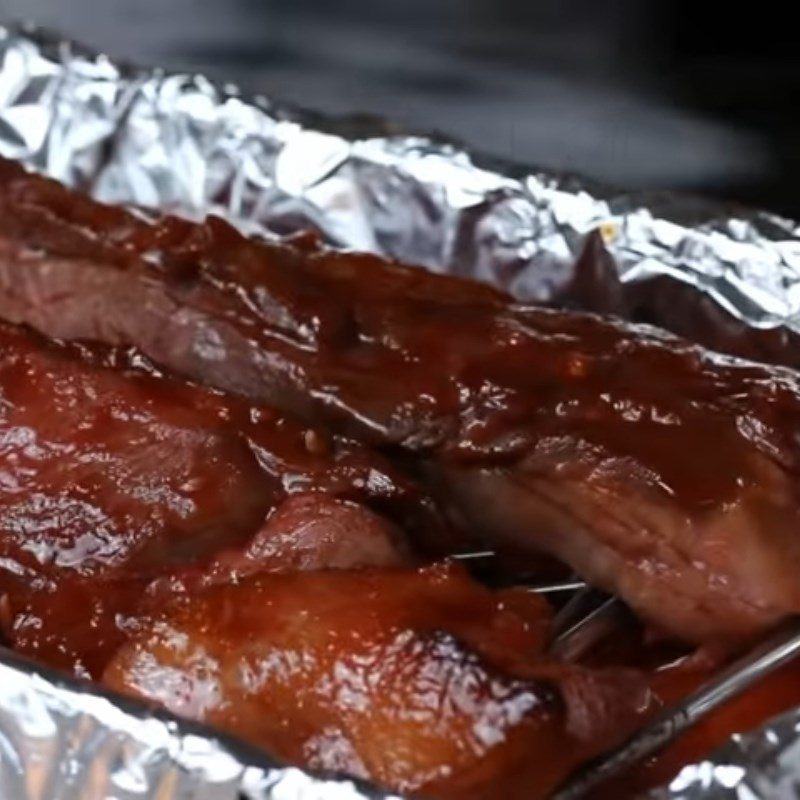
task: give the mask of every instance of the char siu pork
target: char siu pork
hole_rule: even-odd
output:
[[[110,687],[160,704],[181,715],[210,722],[260,745],[290,762],[371,780],[390,790],[441,798],[544,798],[578,763],[619,741],[650,709],[651,697],[641,676],[629,670],[589,669],[543,661],[540,651],[548,621],[547,604],[528,594],[526,605],[482,588],[452,564],[419,569],[378,569],[253,576],[181,597],[154,615],[112,660],[103,679]]]
[[[4,161],[0,166],[0,314],[56,337],[136,346],[156,362],[193,379],[264,402],[305,420],[360,439],[399,458],[427,480],[461,530],[475,530],[492,546],[508,543],[561,557],[591,583],[622,596],[645,619],[673,635],[695,642],[742,641],[800,609],[800,546],[798,508],[800,385],[794,373],[722,357],[657,331],[585,315],[548,311],[521,305],[487,286],[396,265],[372,256],[333,252],[305,238],[276,244],[248,239],[217,218],[201,224],[169,218],[157,219],[102,205]]]
[[[268,408],[158,374],[135,352],[49,342],[34,332],[0,322],[0,623],[16,648],[82,674],[93,674],[124,634],[124,615],[137,607],[145,588],[157,579],[164,585],[202,571],[207,582],[263,571],[404,564],[413,560],[408,530],[431,542],[446,531],[426,498],[382,458],[355,444],[294,424]]]

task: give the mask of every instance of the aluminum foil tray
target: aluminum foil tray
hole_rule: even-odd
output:
[[[492,161],[437,138],[408,135],[385,122],[323,117],[219,86],[200,76],[129,67],[32,27],[0,28],[0,153],[105,200],[197,216],[216,212],[249,232],[270,235],[311,227],[336,246],[374,251],[434,270],[489,280],[522,299],[642,316],[723,347],[753,349],[765,359],[800,365],[800,256],[800,225],[781,218],[668,195],[634,196],[576,179]],[[0,795],[24,800],[66,798],[251,798],[255,800],[341,800],[379,796],[350,781],[326,780],[280,766],[222,736],[62,678],[0,651]],[[800,749],[800,712],[794,712],[760,732],[743,736],[704,763],[685,768],[659,798],[800,796]],[[660,297],[677,290],[680,303],[654,303],[653,285]]]
[[[735,735],[730,741],[702,762],[684,767],[668,786],[656,790],[648,795],[649,800],[795,800],[800,797],[800,709],[795,709],[770,721],[755,731]]]

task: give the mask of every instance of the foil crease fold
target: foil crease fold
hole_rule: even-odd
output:
[[[489,161],[459,146],[432,138],[400,134],[381,121],[332,119],[241,95],[235,87],[221,87],[200,76],[129,67],[38,30],[0,27],[0,153],[106,201],[176,212],[193,217],[218,213],[246,231],[268,236],[311,227],[336,246],[373,251],[434,270],[491,281],[522,300],[575,306],[636,317],[637,308],[653,320],[712,345],[739,347],[740,339],[766,334],[756,352],[766,359],[800,366],[800,269],[800,225],[776,216],[666,195],[629,195],[569,177]],[[51,676],[0,650],[0,785],[5,795],[25,800],[80,798],[246,798],[250,800],[348,800],[376,796],[349,781],[323,780],[240,753],[235,744],[133,706],[122,709],[117,700]],[[689,767],[652,797],[681,799],[800,797],[800,712],[792,712],[758,732],[740,736],[707,761]],[[595,230],[613,260],[576,281],[575,265]],[[684,317],[675,320],[644,291],[649,286],[677,289]]]

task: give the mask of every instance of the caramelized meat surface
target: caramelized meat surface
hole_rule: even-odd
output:
[[[48,342],[30,331],[0,323],[0,595],[4,595],[1,623],[17,648],[52,664],[91,674],[120,640],[126,613],[134,611],[151,581],[200,572],[209,583],[252,572],[409,563],[412,557],[405,530],[413,531],[430,544],[443,530],[430,504],[410,482],[381,459],[358,446],[293,424],[269,409],[155,373],[137,353]]]
[[[439,797],[545,797],[578,762],[619,740],[648,709],[649,695],[636,672],[586,669],[543,663],[538,652],[548,625],[547,606],[530,595],[527,609],[479,586],[452,565],[417,570],[330,571],[254,577],[186,597],[160,613],[114,658],[103,678],[110,687],[157,702],[176,713],[223,727],[294,763],[370,779],[389,789]]]
[[[302,239],[276,245],[247,239],[218,219],[198,224],[167,218],[153,222],[119,209],[106,207],[3,162],[0,166],[0,314],[58,337],[135,345],[156,361],[197,380],[256,399],[404,456],[428,479],[455,520],[479,531],[490,545],[509,543],[556,555],[596,585],[623,596],[645,619],[676,636],[696,642],[742,640],[800,609],[800,547],[797,488],[800,387],[794,373],[719,357],[657,331],[592,317],[521,306],[486,286],[397,266],[371,256],[330,252]]]

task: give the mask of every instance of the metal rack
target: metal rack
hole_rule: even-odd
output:
[[[795,658],[800,657],[800,619],[792,619],[770,637],[730,664],[688,696],[665,709],[615,749],[597,758],[582,768],[558,791],[552,800],[576,800],[598,784],[660,750],[711,712]],[[561,582],[525,587],[538,594],[570,592],[571,596],[556,614],[550,653],[563,660],[575,660],[616,629],[631,614],[620,600],[591,588],[577,578]]]

